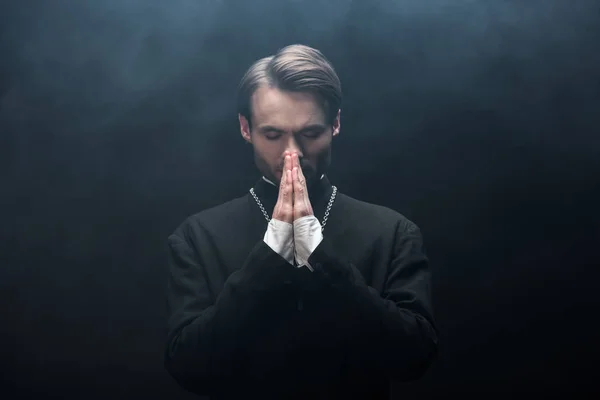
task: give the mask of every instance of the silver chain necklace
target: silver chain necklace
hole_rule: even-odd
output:
[[[321,231],[323,232],[328,219],[330,210],[334,202],[336,196],[337,190],[337,186],[332,186],[333,190],[324,215],[323,220],[321,224]],[[256,194],[252,187],[249,191],[254,198],[259,207],[268,223],[271,219],[265,209],[263,205]]]

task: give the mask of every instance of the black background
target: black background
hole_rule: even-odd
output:
[[[240,78],[251,62],[293,42],[318,47],[334,63],[343,84],[342,132],[334,142],[331,179],[345,194],[399,210],[422,228],[434,272],[434,297],[441,338],[440,357],[420,383],[394,386],[394,398],[440,398],[457,393],[493,396],[509,393],[592,393],[598,362],[597,296],[600,234],[600,45],[600,3],[590,0],[485,1],[397,0],[262,1],[122,0],[92,1],[57,0],[2,3],[0,7],[0,149],[2,262],[0,273],[0,343],[3,399],[26,398],[38,395],[87,399],[193,398],[177,387],[163,368],[166,238],[187,215],[244,194],[258,177],[249,147],[241,139],[235,113],[235,91]]]

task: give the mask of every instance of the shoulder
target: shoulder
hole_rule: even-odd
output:
[[[350,196],[340,193],[340,199],[346,213],[357,216],[361,219],[365,219],[371,224],[379,226],[392,228],[401,232],[411,232],[418,231],[419,227],[411,220],[401,213],[389,207],[384,206],[359,200]]]
[[[170,237],[175,237],[187,241],[195,241],[199,236],[208,231],[212,231],[214,227],[217,227],[225,221],[229,221],[238,219],[243,215],[244,207],[248,202],[248,195],[244,195],[221,204],[202,210],[187,217],[179,224]]]

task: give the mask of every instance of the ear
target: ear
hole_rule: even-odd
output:
[[[244,140],[249,143],[252,143],[251,138],[249,123],[247,119],[247,118],[240,114],[238,114],[238,119],[239,121],[241,134]]]
[[[341,126],[340,118],[341,114],[341,109],[339,109],[336,117],[333,123],[333,136],[337,136],[339,134]]]

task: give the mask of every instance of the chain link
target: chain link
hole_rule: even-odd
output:
[[[321,228],[322,232],[323,232],[329,216],[330,210],[335,200],[337,192],[337,187],[332,185],[333,191],[324,214],[323,221],[321,224]],[[265,209],[261,201],[260,201],[253,188],[252,187],[249,191],[255,200],[257,204],[262,212],[268,223],[271,219]]]

